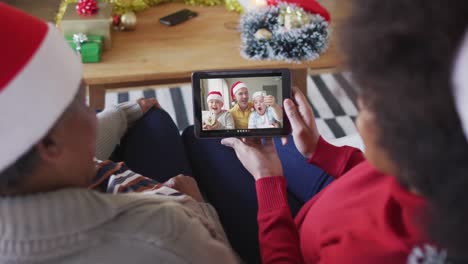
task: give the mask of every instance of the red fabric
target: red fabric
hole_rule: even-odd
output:
[[[221,92],[217,91],[212,91],[208,93],[208,96],[212,94],[221,96],[222,98],[222,96]]]
[[[80,15],[92,15],[98,12],[98,6],[96,0],[80,0],[76,6],[76,12]]]
[[[0,43],[0,55],[1,59],[0,68],[0,92],[2,92],[7,86],[22,70],[27,64],[41,44],[48,31],[47,24],[25,13],[0,2],[0,29],[0,33],[2,40]]]
[[[415,221],[425,207],[425,201],[422,197],[412,194],[398,184],[394,177],[380,173],[367,162],[359,150],[349,147],[334,147],[320,138],[317,149],[310,162],[318,165],[337,179],[304,205],[293,221],[289,210],[286,195],[286,182],[284,177],[273,177],[260,179],[256,183],[259,206],[258,220],[260,245],[263,263],[405,263],[413,247],[425,243],[427,239],[420,228],[422,224]]]
[[[301,7],[306,11],[314,14],[318,14],[322,16],[326,21],[330,22],[331,18],[329,12],[316,1],[314,0],[279,0],[281,1],[275,0],[267,0],[267,4],[270,5],[276,6],[279,2],[283,2],[292,4],[296,4],[297,6]]]

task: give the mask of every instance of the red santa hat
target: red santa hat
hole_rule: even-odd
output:
[[[243,88],[247,88],[247,87],[243,82],[239,81],[238,81],[234,83],[233,83],[231,87],[231,93],[232,99],[234,102],[235,98],[235,95],[239,89]]]
[[[326,21],[330,22],[331,18],[329,12],[323,7],[315,0],[267,0],[267,4],[270,5],[276,6],[279,2],[289,3],[290,4],[294,4],[302,8],[306,11],[310,13],[317,14],[323,17]]]
[[[460,48],[455,64],[453,78],[453,90],[455,105],[464,131],[465,137],[468,141],[468,73],[468,30]]]
[[[209,102],[211,100],[218,100],[222,102],[223,102],[223,98],[221,92],[217,91],[211,91],[210,93],[209,91],[207,98],[207,102]]]
[[[51,128],[71,102],[79,90],[82,74],[82,66],[79,58],[68,45],[55,27],[3,3],[0,3],[0,34],[4,39],[0,43],[1,60],[0,69],[0,172],[12,164],[42,138]]]

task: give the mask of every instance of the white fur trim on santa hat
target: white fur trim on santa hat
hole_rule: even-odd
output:
[[[455,63],[453,78],[454,85],[453,90],[455,105],[464,131],[465,137],[468,141],[468,31],[467,31],[463,42],[461,46],[457,57]]]
[[[266,96],[266,92],[264,91],[257,91],[253,93],[252,98],[253,99],[257,97],[261,97],[259,96],[263,97]]]
[[[72,101],[79,89],[82,77],[82,65],[80,59],[66,42],[63,37],[52,24],[48,24],[48,31],[39,48],[22,70],[11,80],[0,94],[0,112],[1,116],[0,129],[0,172],[12,164],[42,138],[43,138]]]
[[[217,91],[211,91],[210,93],[209,91],[207,98],[207,102],[209,102],[211,100],[218,100],[222,102],[223,102],[223,98],[221,92]]]

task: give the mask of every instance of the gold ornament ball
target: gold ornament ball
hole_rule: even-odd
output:
[[[120,19],[120,25],[121,29],[126,30],[133,30],[136,28],[137,22],[137,18],[135,13],[130,11],[123,14]]]
[[[256,39],[259,39],[268,40],[272,38],[272,34],[269,30],[264,28],[261,28],[257,30],[257,31],[254,35]]]

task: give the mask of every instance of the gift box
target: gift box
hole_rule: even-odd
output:
[[[92,35],[77,34],[73,35],[65,36],[67,41],[74,50],[80,53],[81,57],[83,63],[93,63],[100,62],[101,58],[103,42],[105,41],[103,36]]]
[[[98,5],[99,9],[97,13],[93,15],[78,15],[75,8],[75,4],[68,4],[67,8],[59,25],[59,27],[65,36],[71,36],[77,33],[83,33],[87,35],[92,35],[103,36],[104,40],[104,50],[109,50],[111,47],[111,29],[112,21],[113,5],[108,3],[99,3]]]

